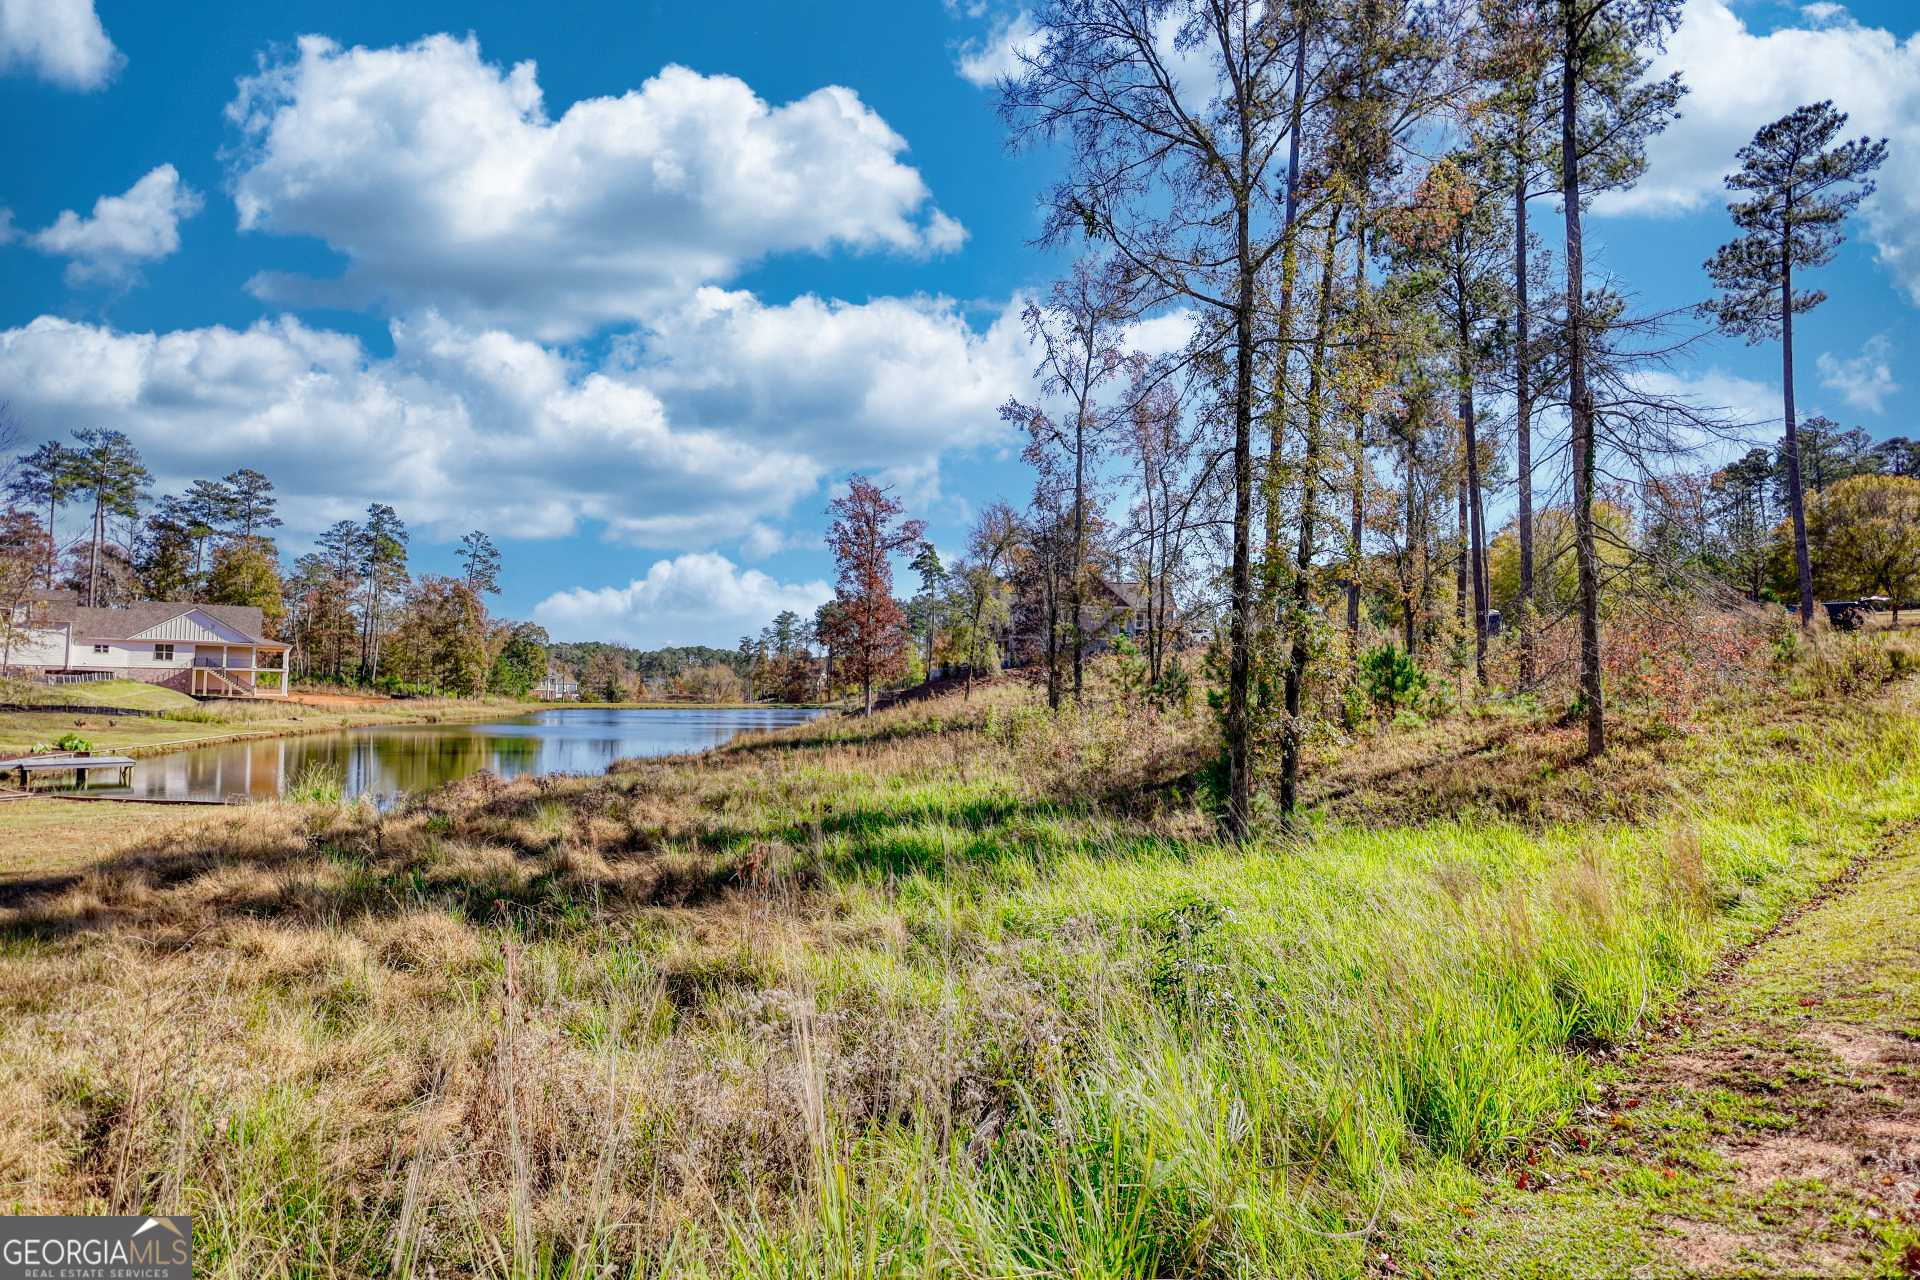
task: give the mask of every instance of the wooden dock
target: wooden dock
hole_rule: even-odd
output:
[[[0,777],[16,775],[20,789],[30,791],[33,774],[53,772],[71,772],[83,787],[89,774],[97,770],[108,769],[119,772],[123,783],[128,783],[135,760],[127,756],[66,752],[0,760]]]

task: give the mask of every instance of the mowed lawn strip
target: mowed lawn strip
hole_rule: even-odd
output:
[[[195,703],[185,708],[169,708],[161,716],[121,716],[53,709],[30,712],[0,712],[0,757],[23,754],[37,745],[55,742],[69,733],[86,738],[95,751],[147,755],[183,747],[249,738],[278,736],[386,724],[433,723],[526,715],[541,707],[508,699],[458,700],[421,699],[366,704],[349,708],[315,707],[272,700]]]

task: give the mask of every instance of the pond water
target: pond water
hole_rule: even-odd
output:
[[[484,770],[506,777],[543,773],[601,774],[617,759],[678,754],[713,748],[744,732],[801,724],[824,713],[816,710],[779,708],[724,709],[678,708],[659,710],[623,709],[553,709],[492,722],[385,726],[195,747],[139,760],[127,785],[88,787],[93,793],[172,799],[270,799],[279,795],[311,765],[326,766],[344,778],[346,794],[386,800],[420,791]]]

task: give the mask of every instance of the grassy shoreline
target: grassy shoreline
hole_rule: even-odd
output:
[[[25,1212],[177,1204],[199,1215],[208,1275],[641,1275],[1361,1275],[1384,1253],[1450,1262],[1433,1215],[1583,1131],[1615,1058],[1723,955],[1811,897],[1893,824],[1920,816],[1920,718],[1912,699],[1730,702],[1679,733],[1648,731],[1598,768],[1568,765],[1556,725],[1527,714],[1453,722],[1351,749],[1389,806],[1352,809],[1337,760],[1320,762],[1321,821],[1306,836],[1225,847],[1175,784],[1206,761],[1205,721],[1119,706],[1049,715],[1016,688],[748,737],[703,757],[627,762],[605,777],[458,783],[397,814],[267,803],[150,839],[0,914],[0,1098],[0,1202]],[[1479,792],[1435,783],[1444,813],[1388,779],[1447,774],[1464,750],[1487,762]]]

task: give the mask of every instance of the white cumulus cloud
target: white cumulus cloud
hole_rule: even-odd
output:
[[[837,249],[925,254],[952,250],[966,237],[960,223],[934,207],[920,172],[900,159],[907,143],[850,89],[829,86],[775,107],[737,78],[670,66],[622,96],[582,100],[550,119],[533,62],[505,68],[484,60],[476,40],[434,35],[395,49],[344,48],[323,36],[302,37],[295,57],[243,80],[228,113],[241,138],[230,159],[241,227],[319,237],[349,259],[344,279],[327,282],[267,273],[250,285],[263,298],[290,302],[385,303],[402,311],[430,305],[455,319],[556,340],[647,318],[772,253]]]
[[[64,88],[85,91],[103,89],[125,61],[103,28],[91,0],[0,0],[0,73],[21,70]]]
[[[826,582],[784,583],[757,569],[741,569],[723,555],[708,552],[687,554],[654,562],[643,577],[632,579],[625,587],[576,588],[552,594],[535,606],[533,618],[557,638],[623,641],[641,647],[694,643],[729,647],[740,634],[756,633],[781,610],[791,610],[807,619],[833,594]]]
[[[378,500],[392,502],[409,521],[447,534],[477,524],[508,537],[564,537],[595,521],[614,533],[659,545],[698,545],[739,533],[757,518],[779,514],[822,478],[816,461],[733,434],[672,426],[658,397],[641,385],[582,367],[533,343],[496,332],[470,333],[432,317],[393,328],[394,355],[375,359],[353,338],[284,318],[240,331],[219,327],[154,334],[126,333],[49,317],[0,334],[0,378],[22,419],[46,436],[108,420],[127,431],[166,485],[231,469],[236,457],[276,478],[293,531],[310,531]]]
[[[781,307],[717,291],[668,321],[651,347],[621,348],[596,365],[500,330],[473,329],[431,313],[391,324],[392,356],[373,356],[357,338],[282,318],[240,330],[218,327],[138,334],[48,316],[0,333],[0,382],[17,413],[43,437],[109,420],[128,432],[167,485],[231,469],[236,456],[277,480],[293,533],[310,532],[377,499],[394,503],[408,520],[446,534],[479,525],[508,537],[560,537],[591,530],[630,544],[689,551],[734,544],[753,555],[773,555],[794,506],[848,468],[935,475],[946,455],[999,439],[996,405],[1025,384],[1027,356],[1019,346],[1014,304],[980,334],[948,302],[889,299],[860,305],[805,298]]]
[[[140,264],[161,259],[179,250],[179,223],[202,209],[202,196],[182,182],[173,164],[162,164],[143,176],[124,194],[99,197],[89,217],[67,209],[50,226],[30,237],[31,244],[43,252],[69,259],[66,275],[69,284],[125,280]]]
[[[1893,157],[1878,175],[1879,192],[1862,207],[1865,232],[1883,262],[1916,303],[1920,303],[1920,166],[1906,159],[1920,153],[1920,34],[1902,40],[1889,31],[1860,24],[1844,12],[1819,4],[1802,11],[1814,26],[1787,26],[1757,34],[1726,0],[1689,0],[1682,23],[1653,69],[1657,75],[1680,70],[1690,88],[1679,120],[1649,144],[1649,174],[1631,191],[1601,194],[1595,207],[1609,213],[1684,213],[1716,206],[1727,198],[1722,179],[1758,128],[1801,105],[1828,99],[1850,115],[1848,135],[1887,136]]]
[[[1021,55],[1033,56],[1038,50],[1042,39],[1029,13],[1021,10],[995,20],[985,36],[966,41],[959,46],[956,69],[962,78],[979,87],[992,87],[1004,79],[1020,75],[1022,68]]]
[[[1684,402],[1700,413],[1736,431],[1741,437],[1764,443],[1779,432],[1783,413],[1782,393],[1778,383],[1743,377],[1716,365],[1682,372],[1661,369],[1645,371],[1638,379],[1638,384],[1650,393]]]
[[[1886,399],[1900,389],[1891,369],[1891,345],[1885,335],[1874,335],[1864,344],[1858,355],[1844,358],[1823,352],[1817,357],[1816,365],[1821,385],[1839,394],[1852,408],[1877,414],[1883,411]]]
[[[708,425],[753,422],[760,438],[817,454],[835,466],[877,467],[932,459],[940,450],[995,443],[1005,436],[997,405],[1026,382],[1033,362],[1018,316],[1018,302],[1010,303],[983,332],[976,332],[946,298],[882,298],[856,305],[805,295],[783,305],[767,305],[748,293],[709,288],[698,291],[690,304],[660,319],[641,347],[622,351],[634,371],[672,407],[676,420]]]

